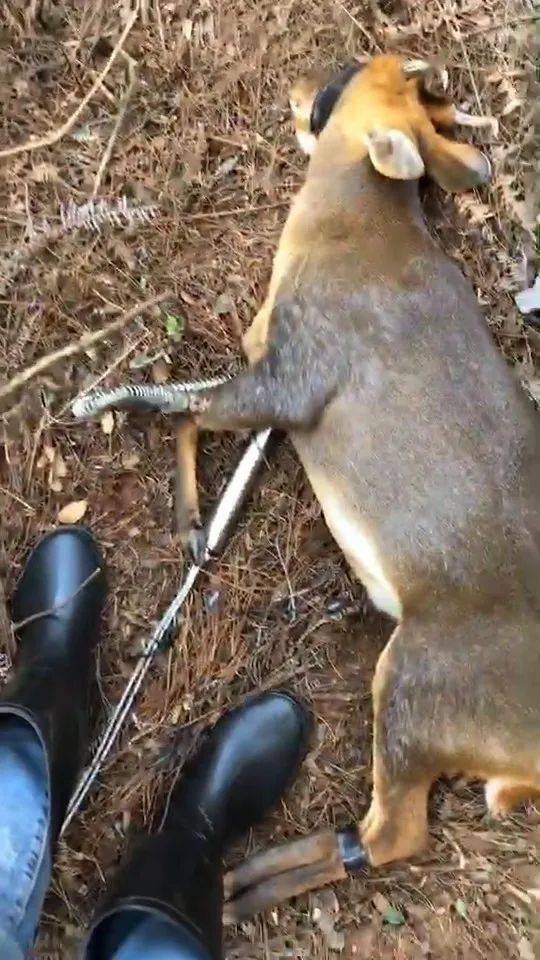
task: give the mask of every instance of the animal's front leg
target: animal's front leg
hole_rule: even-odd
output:
[[[187,466],[183,473],[179,468],[179,492],[178,501],[185,542],[198,541],[198,535],[189,524],[197,521],[195,479],[195,440],[197,428],[218,431],[274,428],[282,430],[307,430],[315,425],[347,372],[339,358],[321,348],[320,338],[304,325],[306,309],[304,305],[292,304],[276,308],[274,315],[273,341],[262,359],[232,380],[210,389],[198,390],[187,395],[187,408],[193,419],[193,424],[180,433],[179,462]],[[330,331],[326,336],[325,347],[333,339]],[[190,441],[194,445],[189,452]]]
[[[263,358],[268,348],[268,344],[272,314],[277,294],[283,279],[290,270],[294,259],[294,251],[288,237],[287,225],[285,225],[280,244],[274,258],[271,277],[266,297],[264,302],[242,339],[242,346],[249,363],[253,365]]]
[[[242,340],[242,348],[251,366],[262,359],[267,347],[267,339],[272,307],[271,299],[267,298],[253,320],[250,326],[244,334]]]
[[[190,395],[189,408],[199,428],[217,431],[274,428],[287,431],[309,429],[315,425],[335,392],[339,376],[338,363],[330,364],[327,356],[305,339],[291,335],[274,342],[262,360],[233,379],[212,389],[199,391]]]
[[[204,551],[204,536],[201,526],[198,491],[196,462],[197,457],[198,428],[192,417],[184,416],[179,419],[176,434],[176,472],[175,495],[175,526],[183,547],[188,551],[195,562],[199,561]]]

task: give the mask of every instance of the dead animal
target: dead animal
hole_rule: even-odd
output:
[[[489,179],[490,163],[475,147],[448,139],[436,128],[460,121],[451,104],[438,104],[422,82],[422,64],[411,69],[398,57],[379,56],[352,74],[337,96],[313,147],[305,183],[294,201],[276,254],[268,298],[243,341],[251,366],[230,382],[181,395],[167,391],[166,409],[187,411],[193,425],[185,431],[194,450],[197,429],[220,430],[279,428],[289,432],[333,534],[375,605],[398,623],[379,660],[373,682],[373,796],[365,821],[343,831],[328,830],[263,854],[240,866],[229,878],[230,916],[238,919],[291,895],[343,878],[351,870],[413,856],[423,850],[428,840],[427,800],[430,787],[439,775],[458,773],[486,781],[486,802],[492,814],[504,814],[520,800],[540,793],[540,432],[536,414],[493,342],[470,282],[441,250],[426,229],[418,194],[418,179],[425,173],[447,190],[468,189]]]

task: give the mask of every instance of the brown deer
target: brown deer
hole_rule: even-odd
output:
[[[354,73],[338,94],[313,147],[305,183],[294,201],[276,254],[269,296],[243,341],[251,366],[233,380],[212,388],[145,399],[161,409],[190,411],[183,428],[194,451],[197,429],[230,430],[276,427],[289,432],[333,534],[375,605],[398,623],[379,660],[373,683],[373,794],[369,813],[358,827],[323,832],[247,861],[229,876],[230,918],[237,919],[289,896],[338,879],[364,864],[378,865],[419,854],[428,840],[427,801],[431,785],[440,775],[458,773],[485,780],[489,811],[501,815],[521,800],[540,793],[540,432],[536,414],[493,342],[470,283],[427,232],[418,195],[418,179],[424,172],[447,190],[467,189],[490,178],[489,162],[476,148],[447,139],[436,129],[461,120],[453,107],[428,94],[420,76],[396,57],[379,56]],[[111,406],[111,393],[89,412]],[[194,453],[185,466],[194,473]]]

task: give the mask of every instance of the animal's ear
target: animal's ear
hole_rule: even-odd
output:
[[[480,151],[471,145],[454,142],[433,131],[428,137],[423,139],[422,152],[427,174],[445,190],[451,192],[463,192],[488,182],[492,175],[492,168],[489,159]]]
[[[371,161],[378,172],[387,177],[400,180],[411,180],[420,178],[425,172],[424,162],[418,148],[412,139],[398,129],[387,129],[385,130],[376,130],[366,134],[365,139]]]

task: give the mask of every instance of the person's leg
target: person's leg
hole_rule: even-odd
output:
[[[26,957],[33,944],[41,910],[51,871],[50,816],[47,763],[41,741],[31,726],[25,721],[16,717],[8,716],[0,719],[0,957]]]
[[[106,591],[100,554],[89,532],[81,528],[62,528],[44,537],[29,557],[11,603],[15,632],[19,644],[15,672],[0,692],[0,960],[25,960],[30,955],[51,869],[52,854],[86,750],[88,739],[88,710],[90,690],[95,677],[95,648],[99,635],[99,621]]]
[[[229,843],[259,822],[279,801],[297,773],[308,748],[312,721],[304,706],[285,691],[271,691],[249,699],[244,705],[225,715],[203,740],[201,747],[187,763],[169,798],[162,831],[135,844],[117,875],[114,888],[93,927],[85,950],[87,960],[223,960],[222,943],[223,883],[222,855]]]
[[[212,955],[190,930],[162,916],[139,910],[127,910],[118,914],[110,923],[107,930],[107,938],[103,946],[103,956],[110,960],[176,960],[213,960]]]

